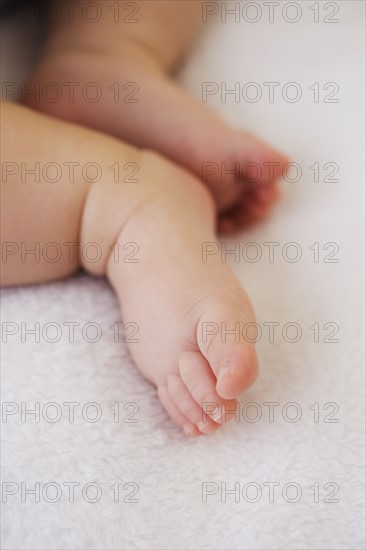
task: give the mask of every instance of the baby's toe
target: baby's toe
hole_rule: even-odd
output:
[[[223,308],[212,315],[206,314],[204,319],[200,321],[197,331],[198,343],[202,353],[210,365],[217,380],[216,389],[218,395],[225,399],[234,399],[253,384],[257,376],[258,368],[258,363],[254,344],[246,339],[246,326],[253,324],[248,321],[243,321],[242,309],[236,313],[231,310],[227,310]]]
[[[239,132],[234,130],[232,131],[233,139],[231,155],[239,161],[244,168],[244,178],[248,183],[265,184],[272,184],[282,178],[284,168],[290,160],[283,154],[254,136],[248,133]]]
[[[163,406],[173,421],[183,430],[184,434],[188,437],[195,437],[202,434],[197,427],[183,414],[177,405],[174,401],[169,391],[166,386],[158,386],[158,396]]]
[[[209,364],[199,351],[184,352],[180,357],[179,366],[179,371],[185,386],[201,411],[201,419],[210,429],[213,423],[212,420],[218,423],[223,423],[230,420],[235,416],[237,405],[236,400],[227,400],[223,398],[217,393],[216,388],[217,380]]]
[[[273,206],[275,202],[279,199],[281,193],[279,186],[268,183],[269,184],[250,185],[244,198],[245,203],[242,207],[242,211],[245,210],[245,216],[252,222],[260,220],[267,215],[269,211]]]
[[[176,405],[184,416],[203,433],[207,434],[215,431],[220,426],[211,420],[194,399],[192,395],[180,376],[174,374],[167,377],[167,387],[171,397]]]
[[[280,187],[276,184],[248,184],[241,197],[231,208],[226,211],[221,213],[218,220],[218,232],[229,235],[241,228],[246,227],[262,220],[267,216],[269,212],[280,197],[281,193]]]

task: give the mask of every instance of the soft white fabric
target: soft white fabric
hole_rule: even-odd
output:
[[[3,344],[2,401],[32,406],[39,401],[42,413],[38,424],[29,414],[22,423],[20,413],[2,417],[3,456],[2,481],[19,484],[19,492],[2,504],[2,547],[10,549],[305,549],[364,549],[363,468],[363,434],[364,428],[362,359],[363,343],[363,243],[362,40],[363,2],[339,2],[338,24],[313,23],[309,3],[302,2],[302,19],[292,25],[278,16],[272,24],[262,3],[262,19],[256,23],[215,20],[205,27],[179,79],[199,98],[202,82],[227,82],[227,88],[254,81],[262,86],[263,98],[256,103],[235,102],[232,95],[223,104],[216,95],[207,103],[238,128],[248,128],[286,152],[302,167],[303,175],[298,183],[283,183],[284,196],[269,221],[226,242],[227,247],[256,241],[264,254],[257,263],[229,259],[253,300],[263,335],[258,345],[262,373],[258,382],[241,400],[258,404],[243,410],[241,421],[231,423],[214,436],[188,441],[165,415],[151,386],[144,380],[132,363],[123,343],[114,343],[111,325],[120,319],[116,300],[107,282],[84,275],[53,284],[4,290],[2,322],[25,323],[29,327],[55,322],[64,328],[59,343],[35,342],[31,335],[22,344],[19,332]],[[9,46],[2,81],[24,77],[29,45],[25,42],[20,50]],[[52,489],[36,503],[31,495],[21,502],[21,481],[28,486],[56,482],[63,490],[59,503],[46,502],[55,495]],[[339,183],[315,183],[310,165],[337,162]],[[321,90],[328,81],[339,84],[338,103],[314,103],[310,86],[319,81],[322,98],[333,89]],[[339,245],[338,263],[314,263],[311,246],[318,241],[322,258],[333,249],[322,250],[324,243],[335,242]],[[231,489],[237,484],[258,483],[263,493],[257,502],[248,502],[255,497],[256,485],[249,486],[248,496],[228,494],[224,503],[220,483]],[[302,87],[302,98],[296,104],[282,100],[281,89],[287,82],[296,82]],[[98,323],[104,333],[98,343],[87,343],[81,336],[81,327],[91,322]],[[280,331],[287,322],[299,323],[303,335],[297,343],[286,342]],[[97,482],[103,491],[98,503],[86,502],[80,490],[88,482]],[[296,264],[283,260],[281,252],[287,242],[297,242],[303,255]],[[82,406],[97,401],[103,417],[94,424],[82,418]],[[338,343],[322,342],[333,326],[323,329],[325,322],[339,324]],[[7,24],[2,41],[19,42],[17,25]],[[264,82],[280,82],[273,103],[268,102]],[[285,484],[297,483],[303,492],[297,502],[287,502],[295,496],[293,485],[288,487],[287,500],[281,495]],[[280,322],[274,343],[269,343],[265,322]],[[135,486],[122,487],[127,481],[139,484],[136,503],[122,502]],[[51,401],[59,404],[63,416],[55,423],[45,420],[55,414],[55,408],[42,408]],[[79,402],[74,423],[69,422],[66,402]],[[75,343],[69,343],[66,322],[81,323],[75,330]],[[66,482],[78,482],[74,502],[70,504]],[[326,483],[338,484],[337,502],[323,502],[334,486]],[[278,242],[273,263],[269,262],[267,242]],[[120,503],[115,503],[110,485],[121,483]],[[110,405],[120,403],[120,422],[114,422]],[[324,408],[327,403],[335,403],[339,409],[327,424],[324,419],[335,407]],[[320,323],[320,343],[314,343],[313,323]],[[268,482],[277,482],[274,502],[270,502]],[[217,491],[202,502],[202,485]],[[267,402],[278,402],[270,423]],[[320,483],[320,502],[314,502],[314,483]],[[302,414],[298,423],[289,422],[296,412],[293,401]],[[138,413],[122,407],[131,401],[139,405]],[[256,422],[247,421],[259,411],[263,417]],[[315,408],[319,402],[319,422],[314,422]],[[88,408],[83,414],[92,417],[96,409]],[[320,19],[328,13],[320,2]],[[128,414],[139,423],[126,422]]]

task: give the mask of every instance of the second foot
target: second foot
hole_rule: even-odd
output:
[[[78,82],[72,102],[64,93],[58,102],[51,102],[41,98],[37,103],[32,95],[24,99],[31,107],[108,133],[139,147],[154,150],[190,170],[211,189],[220,214],[219,229],[227,233],[257,221],[265,217],[279,196],[278,182],[281,178],[284,165],[289,161],[286,157],[250,134],[230,128],[203,104],[192,97],[165,74],[154,55],[133,43],[117,41],[105,49],[104,38],[101,46],[66,48],[62,43],[52,49],[51,53],[46,52],[39,66],[30,79],[29,86],[38,84],[41,88],[51,82],[63,90],[65,82]],[[88,83],[98,82],[100,97],[98,101],[88,101],[83,90],[88,90]]]

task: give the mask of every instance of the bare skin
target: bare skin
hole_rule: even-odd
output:
[[[50,82],[57,84],[62,92],[57,101],[49,100],[48,92],[39,95],[24,94],[23,101],[35,109],[109,133],[138,147],[152,149],[190,170],[211,189],[220,213],[219,229],[230,231],[265,217],[279,194],[277,183],[287,158],[249,134],[230,128],[205,106],[188,95],[170,78],[170,74],[181,60],[201,22],[202,2],[180,0],[170,1],[140,0],[132,3],[124,0],[118,1],[118,13],[104,8],[101,19],[92,24],[92,12],[86,17],[83,11],[88,2],[81,0],[70,21],[69,12],[63,10],[64,18],[51,29],[40,63],[27,82],[30,89],[38,85],[41,91],[47,90]],[[88,85],[94,81],[102,94],[96,102],[88,100]],[[64,83],[76,83],[71,91]],[[223,178],[221,165],[228,172]],[[245,168],[250,165],[259,167],[252,170]],[[91,89],[91,95],[99,92]]]
[[[106,276],[116,292],[125,319],[132,319],[139,325],[139,343],[130,344],[130,351],[139,369],[157,388],[161,403],[171,417],[188,437],[215,431],[225,421],[233,417],[237,396],[254,382],[257,371],[257,360],[253,344],[242,339],[238,342],[229,337],[223,339],[221,334],[205,334],[205,327],[213,323],[231,328],[237,323],[243,324],[254,321],[254,315],[248,298],[237,280],[217,256],[206,263],[202,261],[202,244],[215,241],[215,209],[210,193],[190,172],[176,166],[156,153],[136,149],[106,135],[49,117],[18,105],[2,104],[1,133],[6,137],[2,145],[3,177],[1,195],[2,270],[0,283],[4,286],[36,283],[55,280],[70,275],[80,268],[96,275]],[[70,260],[69,254],[64,254],[55,262],[50,262],[42,254],[37,262],[34,254],[21,255],[22,246],[28,250],[34,249],[37,242],[44,248],[50,241],[62,247],[66,243],[79,243],[77,254]],[[110,167],[117,162],[124,166],[131,162],[139,167],[137,183],[116,182]],[[117,262],[112,251],[130,242],[139,244],[138,263]],[[102,253],[96,262],[87,261],[81,252],[87,243],[98,243]],[[102,176],[92,184],[81,169],[91,162],[99,166]],[[61,167],[60,177],[55,184],[46,167],[50,162]],[[37,162],[40,168],[38,181],[21,167],[34,168]],[[76,167],[72,179],[68,169],[71,165]]]

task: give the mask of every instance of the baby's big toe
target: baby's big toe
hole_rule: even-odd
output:
[[[250,134],[233,130],[233,144],[235,141],[235,154],[238,160],[244,168],[242,168],[242,173],[249,183],[266,184],[270,183],[273,184],[283,176],[283,171],[289,160],[287,156]]]
[[[198,342],[202,353],[209,363],[216,378],[216,392],[224,399],[234,399],[253,384],[257,376],[258,364],[254,343],[246,337],[254,322],[243,321],[243,317],[235,316],[227,311],[223,310],[220,315],[213,315],[211,320],[201,320],[198,327]]]
[[[221,424],[233,419],[237,413],[237,400],[226,400],[219,395],[216,390],[216,379],[208,362],[199,351],[187,351],[181,354],[179,362],[179,371],[181,380],[189,394],[199,408],[201,413],[200,422],[195,423],[203,433],[208,433],[218,428],[218,424]]]
[[[247,345],[226,354],[225,359],[219,354],[220,359],[211,362],[218,370],[216,390],[218,394],[225,399],[232,399],[237,397],[244,391],[250,387],[254,382],[257,376],[258,366],[256,353],[252,344]]]

